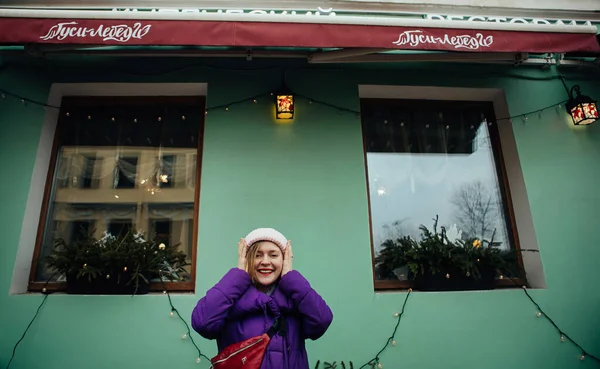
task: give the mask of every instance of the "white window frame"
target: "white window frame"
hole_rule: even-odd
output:
[[[27,293],[29,279],[39,223],[43,204],[43,198],[58,118],[59,109],[53,108],[48,108],[44,117],[27,201],[19,241],[10,288],[8,294],[22,294]],[[47,102],[49,106],[60,107],[63,96],[207,96],[207,83],[53,83],[50,89]]]
[[[503,89],[426,86],[372,85],[359,85],[359,98],[434,100],[468,101],[479,102],[492,102],[496,119],[510,116],[505,94]],[[522,249],[526,249],[539,251],[530,207],[512,125],[508,119],[498,121],[500,141],[512,203],[519,242]],[[522,252],[522,258],[524,267],[527,277],[527,281],[531,288],[546,289],[546,283],[541,260],[540,252]]]

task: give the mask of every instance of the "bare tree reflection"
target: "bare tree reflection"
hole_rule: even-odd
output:
[[[501,205],[494,191],[482,181],[467,182],[457,189],[453,195],[450,201],[455,207],[455,212],[454,219],[459,229],[463,230],[463,236],[490,240],[495,230],[495,225],[499,215]]]

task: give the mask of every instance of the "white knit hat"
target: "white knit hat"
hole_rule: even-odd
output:
[[[275,243],[284,252],[288,241],[285,236],[276,230],[272,228],[259,228],[250,232],[245,238],[248,247],[255,243],[259,241],[269,241]]]

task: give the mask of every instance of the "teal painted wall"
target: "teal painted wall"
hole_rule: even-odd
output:
[[[295,254],[294,267],[301,271],[334,309],[334,322],[324,337],[308,344],[310,362],[350,360],[361,365],[371,358],[385,342],[396,322],[392,314],[400,309],[406,293],[373,293],[366,190],[360,122],[355,115],[300,101],[293,125],[273,125],[272,106],[260,98],[257,104],[247,103],[208,115],[205,128],[201,193],[196,294],[173,295],[174,304],[188,318],[196,302],[236,261],[236,242],[251,228],[268,225],[282,230],[293,242]],[[600,126],[572,129],[565,115],[551,108],[539,118],[532,115],[525,126],[516,120],[514,129],[525,178],[548,288],[530,292],[552,318],[587,350],[600,356],[600,307],[597,222],[600,217]],[[560,342],[550,323],[535,317],[536,310],[521,290],[500,290],[484,292],[413,293],[397,336],[398,344],[380,356],[385,368],[451,368],[462,369],[553,368],[594,368],[596,363],[578,360],[579,353],[572,345]],[[73,296],[52,294],[19,348],[11,367],[25,369],[41,368],[208,368],[207,363],[195,364],[196,354],[190,342],[179,337],[186,331],[180,321],[170,317],[167,297],[159,293],[145,296]],[[435,65],[378,66],[344,70],[341,66],[307,69],[297,64],[286,65],[289,86],[299,93],[352,109],[358,109],[358,83],[487,87],[504,88],[512,115],[537,109],[567,98],[555,71],[493,66]],[[188,61],[117,62],[109,60],[49,62],[38,70],[20,60],[6,60],[0,75],[0,87],[45,102],[51,82],[209,82],[208,107],[244,98],[279,86],[280,74],[276,62],[227,63]],[[44,111],[9,99],[0,103],[0,157],[4,167],[0,190],[0,235],[0,366],[4,367],[43,296],[37,295],[8,295]],[[564,72],[569,83],[580,83],[585,93],[600,98],[597,76]],[[208,357],[216,354],[216,344],[193,335]]]

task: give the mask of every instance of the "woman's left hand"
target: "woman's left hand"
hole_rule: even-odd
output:
[[[282,269],[282,276],[286,274],[288,272],[292,270],[292,264],[293,254],[291,244],[292,243],[288,240],[285,253],[284,252],[284,257]]]

